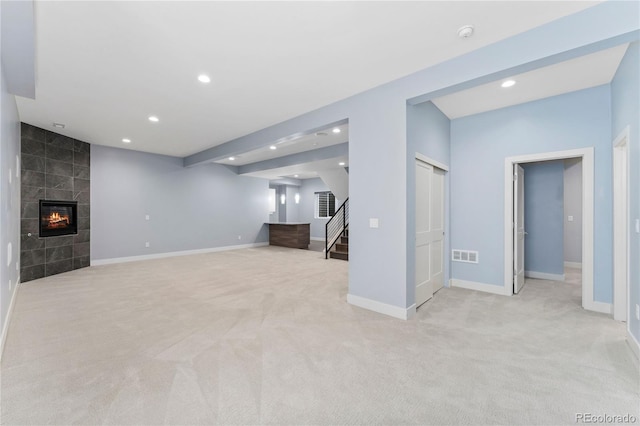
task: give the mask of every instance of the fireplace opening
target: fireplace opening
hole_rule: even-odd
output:
[[[40,237],[45,237],[58,236],[72,234],[77,234],[77,202],[71,201],[62,201],[40,200],[39,208],[40,216]]]

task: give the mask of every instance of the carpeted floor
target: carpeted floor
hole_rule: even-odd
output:
[[[442,289],[409,321],[397,320],[346,304],[348,262],[324,259],[318,252],[268,247],[88,268],[20,285],[3,359],[1,374],[1,419],[3,424],[506,424],[576,424],[576,413],[639,415],[639,374],[625,341],[625,326],[601,314],[586,312],[580,306],[579,272],[570,273],[568,283],[529,280],[519,296],[507,297],[459,289]]]

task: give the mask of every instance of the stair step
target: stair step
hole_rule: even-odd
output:
[[[348,237],[344,236],[341,237],[341,243],[343,244],[347,244],[348,246]]]
[[[346,244],[336,243],[335,246],[336,247],[336,251],[340,252],[344,252],[348,253],[348,244]]]
[[[332,251],[329,253],[331,258],[337,259],[344,260],[348,261],[348,252],[334,251]]]

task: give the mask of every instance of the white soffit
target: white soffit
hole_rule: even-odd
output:
[[[182,157],[207,149],[361,92],[593,6],[600,1],[518,2],[457,1],[255,2],[229,1],[214,2],[150,1],[36,1],[36,100],[17,98],[20,120],[52,131],[52,122],[64,123],[66,127],[57,132],[91,143]],[[472,23],[476,29],[474,37],[462,41],[456,34],[458,27]],[[204,85],[196,79],[201,72],[211,76],[211,83]],[[158,115],[159,123],[148,123],[148,115]],[[122,138],[132,139],[130,144],[122,144]]]
[[[454,119],[558,95],[610,83],[626,51],[628,43],[608,49],[542,68],[471,88],[431,100],[449,119]],[[501,82],[511,79],[517,83],[510,88],[501,88]]]
[[[244,165],[285,156],[314,150],[343,143],[348,142],[348,123],[340,126],[336,126],[307,135],[300,136],[295,138],[285,138],[285,139],[252,151],[245,152],[234,156],[234,161],[227,158],[216,161],[216,163],[227,164],[237,166]],[[334,128],[340,129],[339,133],[332,132]],[[276,146],[275,150],[271,149],[270,146]]]
[[[263,178],[272,180],[285,177],[299,179],[306,179],[319,177],[318,171],[325,170],[348,167],[349,165],[347,156],[340,157],[302,164],[278,168],[244,174],[242,176],[249,176]],[[344,166],[339,165],[340,162],[345,162]]]

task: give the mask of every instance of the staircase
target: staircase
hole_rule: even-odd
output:
[[[348,250],[349,246],[348,241],[348,229],[346,229],[340,237],[339,242],[336,242],[333,248],[329,253],[330,258],[344,260],[348,261],[348,254],[349,256]]]
[[[330,257],[334,259],[348,260],[348,235],[349,213],[349,199],[347,198],[340,208],[335,213],[325,226],[325,249],[324,251],[326,260]]]

